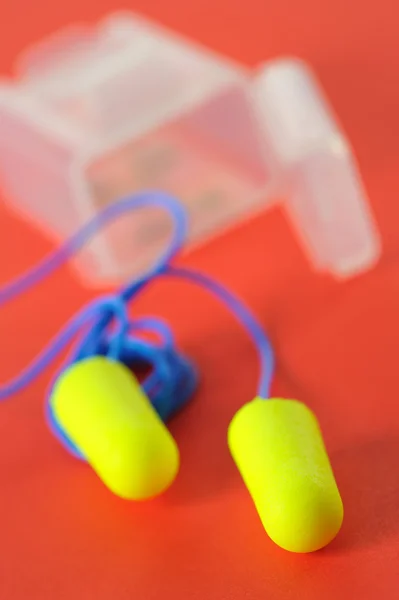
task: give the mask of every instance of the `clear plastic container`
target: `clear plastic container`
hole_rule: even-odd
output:
[[[25,52],[17,63],[17,77],[0,85],[0,181],[9,205],[60,241],[72,234],[101,208],[128,193],[144,189],[162,189],[175,195],[186,205],[191,219],[187,249],[202,243],[223,230],[280,200],[315,267],[346,277],[372,266],[380,254],[379,239],[350,149],[309,69],[298,60],[280,60],[268,62],[254,73],[131,13],[112,15],[93,28],[76,27],[57,34]],[[154,261],[170,233],[169,218],[154,208],[124,216],[95,237],[75,262],[86,282],[120,281],[137,274]]]

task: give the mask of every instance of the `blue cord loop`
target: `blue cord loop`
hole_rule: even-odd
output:
[[[123,286],[117,293],[100,298],[90,303],[73,317],[41,353],[16,377],[7,383],[0,386],[0,400],[4,400],[28,386],[79,333],[83,332],[63,368],[95,355],[102,355],[123,363],[135,370],[143,368],[149,369],[149,373],[142,382],[142,386],[162,419],[167,420],[185,405],[197,388],[198,376],[195,366],[177,350],[173,335],[166,323],[153,317],[130,319],[127,307],[144,288],[160,276],[170,276],[184,279],[205,288],[225,304],[247,331],[257,348],[260,360],[260,377],[257,395],[266,399],[269,395],[274,368],[274,357],[270,343],[261,325],[241,301],[219,283],[205,275],[192,270],[173,267],[171,263],[184,244],[187,231],[187,215],[182,205],[167,194],[156,192],[145,192],[132,197],[127,197],[106,208],[53,253],[27,272],[0,289],[0,307],[44,279],[82,248],[85,243],[104,226],[128,211],[157,206],[168,212],[173,222],[173,233],[170,243],[161,257],[147,273]],[[50,427],[64,445],[77,457],[84,458],[60,428],[51,410],[51,404],[47,401],[47,414]],[[142,333],[152,334],[156,341],[148,341]]]

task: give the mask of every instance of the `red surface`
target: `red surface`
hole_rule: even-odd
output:
[[[184,346],[200,365],[204,380],[198,398],[171,426],[182,451],[183,464],[177,482],[163,498],[144,505],[127,504],[111,496],[87,467],[75,463],[51,437],[43,421],[43,397],[51,373],[44,374],[33,386],[0,408],[0,598],[6,600],[111,600],[166,600],[383,599],[397,598],[399,575],[399,319],[399,184],[398,179],[399,99],[397,23],[398,9],[395,1],[368,2],[336,0],[229,1],[225,0],[138,0],[133,7],[250,65],[275,55],[296,53],[313,63],[354,144],[384,238],[384,257],[376,271],[342,286],[312,273],[278,211],[208,246],[189,261],[214,275],[239,293],[255,309],[270,331],[279,359],[274,392],[303,399],[318,413],[345,504],[345,523],[337,540],[323,552],[307,556],[290,555],[274,546],[265,535],[226,448],[226,427],[236,408],[254,395],[257,367],[254,349],[228,315],[202,292],[166,283],[142,299],[141,310],[158,312],[170,318]],[[49,281],[1,311],[0,378],[6,378],[20,369],[88,297],[66,267]],[[93,19],[113,8],[110,0],[70,0],[66,3],[16,0],[0,4],[0,69],[6,71],[22,46],[79,17]],[[11,217],[0,207],[1,281],[5,281],[41,257],[51,247],[39,235]]]

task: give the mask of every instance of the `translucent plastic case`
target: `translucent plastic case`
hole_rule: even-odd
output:
[[[129,14],[113,14],[92,28],[76,27],[60,32],[25,52],[18,61],[15,79],[0,82],[0,182],[9,205],[61,242],[102,208],[130,192],[146,189],[160,189],[173,193],[186,205],[190,216],[189,249],[278,201],[282,202],[294,227],[315,267],[345,277],[370,267],[378,258],[380,251],[379,239],[351,150],[309,68],[297,59],[274,60],[250,71],[137,16]],[[149,209],[123,217],[98,235],[78,257],[77,267],[85,280],[91,283],[122,280],[139,273],[156,258],[169,234],[169,220],[161,211]]]

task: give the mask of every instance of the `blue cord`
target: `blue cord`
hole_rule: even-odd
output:
[[[260,324],[254,316],[244,304],[222,285],[204,274],[192,270],[168,266],[165,270],[165,274],[186,279],[195,283],[205,288],[222,301],[230,310],[247,331],[258,351],[260,362],[260,377],[257,391],[257,395],[263,398],[269,398],[275,363],[274,354],[269,340]]]
[[[169,213],[174,225],[171,241],[162,256],[148,272],[123,287],[114,295],[102,297],[91,302],[74,316],[40,354],[16,377],[7,383],[0,386],[0,400],[4,400],[28,386],[78,334],[82,329],[86,331],[73,350],[63,369],[78,361],[99,354],[124,363],[135,369],[146,366],[151,372],[141,384],[162,419],[167,420],[189,400],[197,387],[198,375],[194,366],[177,351],[172,333],[166,324],[153,317],[129,320],[127,303],[135,299],[142,290],[160,276],[171,276],[185,279],[205,288],[221,300],[248,332],[257,348],[260,360],[260,377],[257,395],[263,398],[269,397],[274,367],[274,357],[270,343],[260,324],[243,303],[224,287],[207,276],[192,270],[172,267],[170,263],[185,243],[187,228],[187,215],[181,204],[167,194],[156,192],[147,192],[123,199],[102,211],[57,250],[30,270],[0,289],[0,307],[44,279],[76,253],[102,227],[128,211],[153,206],[160,207]],[[49,401],[47,413],[52,430],[76,457],[84,458],[60,429],[51,411],[51,406]],[[143,332],[151,333],[157,338],[157,342],[148,342],[138,335]]]

